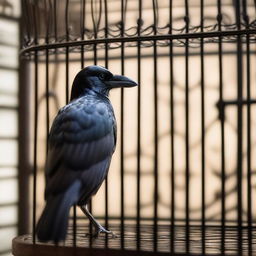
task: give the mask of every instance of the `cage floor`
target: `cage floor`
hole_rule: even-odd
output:
[[[225,227],[225,241],[223,238],[223,232],[221,227],[217,226],[206,226],[204,232],[204,243],[202,239],[203,233],[201,226],[189,226],[189,241],[188,239],[186,226],[175,226],[174,231],[174,240],[171,244],[170,232],[170,226],[162,225],[158,225],[157,239],[154,239],[154,226],[150,225],[142,225],[140,228],[140,255],[158,255],[154,250],[154,246],[157,242],[157,252],[161,255],[170,255],[172,243],[174,246],[171,254],[186,255],[189,247],[189,254],[196,255],[256,255],[256,229],[243,228],[239,236],[239,231],[237,227]],[[110,229],[119,237],[106,239],[104,234],[101,234],[99,238],[93,239],[85,235],[88,231],[88,226],[77,226],[76,249],[81,252],[84,250],[88,252],[83,255],[104,255],[101,251],[111,251],[111,253],[106,255],[134,255],[137,251],[138,242],[137,238],[136,225],[127,224],[124,228],[124,236],[121,240],[121,231],[119,225],[110,225]],[[71,227],[66,241],[61,243],[57,246],[51,243],[44,243],[36,242],[36,246],[41,249],[41,253],[35,255],[51,255],[50,253],[42,254],[43,250],[50,250],[58,248],[66,251],[71,248],[74,249],[73,231]],[[27,256],[36,254],[28,254],[28,250],[24,255],[14,244],[18,242],[28,247],[33,245],[31,235],[26,235],[21,237],[14,239],[13,246],[13,254],[19,256]],[[91,253],[97,250],[102,253]],[[205,253],[203,253],[203,246],[204,244]],[[81,255],[77,251],[75,255]],[[223,252],[223,244],[225,248]],[[52,254],[55,255],[56,251]],[[122,253],[117,253],[122,251]],[[70,253],[66,255],[71,255]]]

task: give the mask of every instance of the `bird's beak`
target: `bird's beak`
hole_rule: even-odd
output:
[[[106,81],[105,84],[107,84],[111,89],[114,88],[128,87],[132,87],[137,86],[137,83],[125,76],[118,75],[114,75],[111,80]]]

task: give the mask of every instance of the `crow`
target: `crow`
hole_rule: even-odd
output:
[[[46,180],[45,195],[46,205],[38,222],[36,229],[36,233],[39,240],[43,242],[50,241],[58,242],[66,239],[70,207],[77,204],[95,227],[94,237],[97,237],[101,232],[114,235],[111,231],[107,230],[99,224],[88,210],[87,205],[92,196],[94,196],[107,176],[112,156],[114,152],[116,143],[116,122],[113,108],[108,97],[110,89],[121,87],[132,87],[138,84],[125,76],[114,75],[104,67],[98,66],[88,66],[80,71],[75,78],[72,86],[70,103],[60,109],[52,124],[48,138],[49,144],[47,157],[45,167],[45,174]]]

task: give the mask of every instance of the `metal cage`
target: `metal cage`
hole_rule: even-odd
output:
[[[22,0],[22,10],[23,14],[20,59],[20,189],[19,234],[33,233],[14,239],[13,255],[31,255],[38,250],[45,255],[51,255],[55,253],[83,255],[127,255],[139,253],[143,255],[191,254],[200,255],[252,255],[256,252],[255,239],[256,209],[255,199],[256,137],[255,129],[256,77],[255,45],[256,35],[256,2],[252,0],[190,0],[151,1],[133,0],[68,0],[64,1],[50,0]],[[115,92],[110,96],[118,120],[118,144],[107,180],[91,203],[90,208],[106,227],[111,227],[119,236],[116,240],[103,236],[96,240],[83,236],[91,227],[75,206],[71,213],[69,236],[66,242],[57,246],[39,243],[35,235],[35,225],[43,205],[44,163],[47,147],[47,137],[52,120],[59,108],[69,101],[70,87],[75,74],[82,68],[92,64],[102,65],[115,73],[124,74],[138,81],[140,86],[136,90]]]

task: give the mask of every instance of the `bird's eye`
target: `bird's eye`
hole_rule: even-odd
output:
[[[104,74],[99,74],[99,78],[102,80],[104,80],[105,76],[104,78]]]

